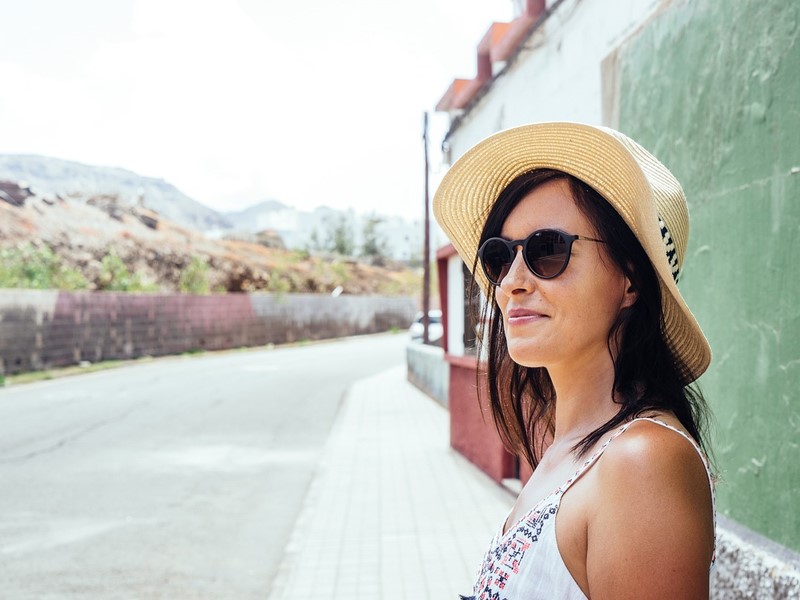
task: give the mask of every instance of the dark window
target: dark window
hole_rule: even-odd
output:
[[[471,273],[465,264],[462,265],[464,280],[464,328],[463,341],[466,354],[476,354],[476,315],[473,315],[473,309],[470,304],[475,304],[475,311],[479,305],[479,299],[475,298],[475,302],[471,303],[469,297],[470,291],[473,287],[472,283],[473,278]],[[477,292],[477,286],[475,288]]]

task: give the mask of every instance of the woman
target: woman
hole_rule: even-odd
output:
[[[709,572],[715,549],[713,484],[702,440],[705,406],[701,395],[688,386],[708,367],[711,351],[702,332],[676,286],[687,246],[688,216],[684,194],[672,174],[642,147],[617,131],[573,123],[540,123],[504,131],[477,144],[451,167],[433,200],[436,217],[481,286],[487,299],[482,337],[486,354],[488,393],[495,424],[506,445],[530,464],[533,472],[485,556],[472,595],[478,599],[680,599],[709,598]]]

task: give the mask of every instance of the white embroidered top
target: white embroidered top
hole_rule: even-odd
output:
[[[709,477],[713,504],[714,500],[714,485],[709,463],[699,447],[692,438],[682,431],[657,419],[645,417],[633,420],[620,427],[599,449],[588,458],[568,480],[551,494],[543,499],[503,534],[503,523],[492,541],[482,563],[473,591],[473,596],[468,597],[462,596],[464,600],[586,600],[586,597],[572,577],[563,561],[556,542],[555,521],[563,494],[598,460],[610,443],[636,421],[646,420],[659,424],[680,434],[690,442],[700,455]]]

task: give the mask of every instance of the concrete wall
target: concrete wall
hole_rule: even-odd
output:
[[[417,308],[415,299],[400,297],[347,296],[247,294],[225,294],[202,296],[183,294],[164,295],[99,292],[70,292],[27,290],[0,290],[0,368],[8,374],[74,364],[81,362],[163,355],[202,349],[211,350],[363,334],[408,327]]]
[[[409,381],[444,407],[448,409],[449,383],[449,366],[444,357],[444,350],[440,347],[418,343],[409,343],[406,350],[407,368],[407,376]]]
[[[620,127],[650,149],[670,167],[682,183],[690,203],[692,229],[681,287],[710,341],[715,357],[701,384],[716,416],[717,433],[715,445],[721,477],[718,498],[720,512],[772,539],[800,551],[800,302],[800,279],[797,268],[800,228],[800,6],[796,3],[773,0],[675,2],[620,53]]]
[[[719,513],[746,527],[739,535],[721,533],[721,567],[716,575],[716,597],[800,598],[800,563],[796,555],[776,558],[774,552],[763,551],[760,536],[800,551],[800,331],[800,284],[794,251],[800,247],[800,43],[800,7],[795,3],[773,0],[717,1],[676,2],[619,53],[619,126],[659,156],[677,175],[689,197],[692,222],[688,259],[681,285],[708,337],[715,355],[711,367],[700,382],[716,416],[716,459],[722,482],[718,488]]]

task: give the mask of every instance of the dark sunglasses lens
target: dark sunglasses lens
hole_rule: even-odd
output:
[[[499,284],[508,271],[513,260],[513,257],[507,245],[502,240],[496,239],[490,239],[484,244],[482,254],[482,261],[485,272],[492,284]]]
[[[538,231],[529,239],[526,250],[526,256],[528,264],[535,274],[542,278],[551,278],[556,276],[563,270],[568,258],[568,245],[562,234],[556,231]]]

